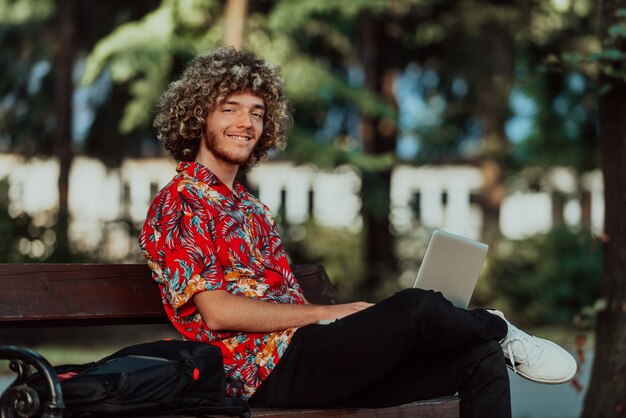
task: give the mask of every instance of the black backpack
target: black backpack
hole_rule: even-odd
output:
[[[218,347],[205,343],[187,341],[165,340],[129,346],[96,362],[80,365],[63,365],[54,368],[59,378],[65,405],[64,417],[128,416],[180,414],[201,415],[211,414],[249,416],[249,406],[243,399],[225,398],[225,377],[221,353]],[[34,374],[29,385],[37,391],[42,402],[49,401],[50,395],[40,376]]]

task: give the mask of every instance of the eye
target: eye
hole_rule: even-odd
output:
[[[257,119],[263,119],[263,114],[258,112],[254,112],[253,114],[252,112],[252,116],[256,118]]]
[[[223,108],[223,112],[227,113],[231,113],[235,112],[235,110],[231,108]]]

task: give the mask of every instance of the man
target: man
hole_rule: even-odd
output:
[[[252,405],[296,407],[347,406],[381,407],[459,392],[461,417],[509,417],[511,413],[507,363],[523,376],[542,383],[562,383],[574,377],[577,363],[565,350],[547,341],[529,336],[508,323],[499,311],[457,309],[438,293],[414,289],[405,290],[377,304],[359,302],[327,306],[308,304],[293,276],[274,221],[268,209],[234,180],[239,169],[247,170],[274,148],[283,148],[291,117],[278,69],[251,54],[223,48],[193,60],[178,80],[172,83],[162,97],[154,124],[166,148],[178,162],[177,175],[153,200],[139,242],[159,286],[165,309],[175,327],[184,338],[214,344],[222,350],[227,378],[227,395],[248,399]],[[335,320],[329,324],[319,324],[325,320]]]

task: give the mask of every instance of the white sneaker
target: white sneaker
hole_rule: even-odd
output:
[[[568,382],[575,376],[577,369],[577,363],[571,354],[553,342],[540,338],[532,336],[520,330],[505,319],[501,311],[489,310],[489,312],[500,317],[507,322],[508,332],[501,344],[508,366],[517,374],[529,380],[546,384],[558,384]]]

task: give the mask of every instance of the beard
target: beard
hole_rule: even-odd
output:
[[[245,166],[251,161],[255,148],[251,151],[249,153],[237,152],[237,150],[230,147],[228,145],[224,140],[220,141],[216,133],[212,131],[208,130],[203,138],[204,146],[213,154],[215,158],[227,163],[240,166]]]

